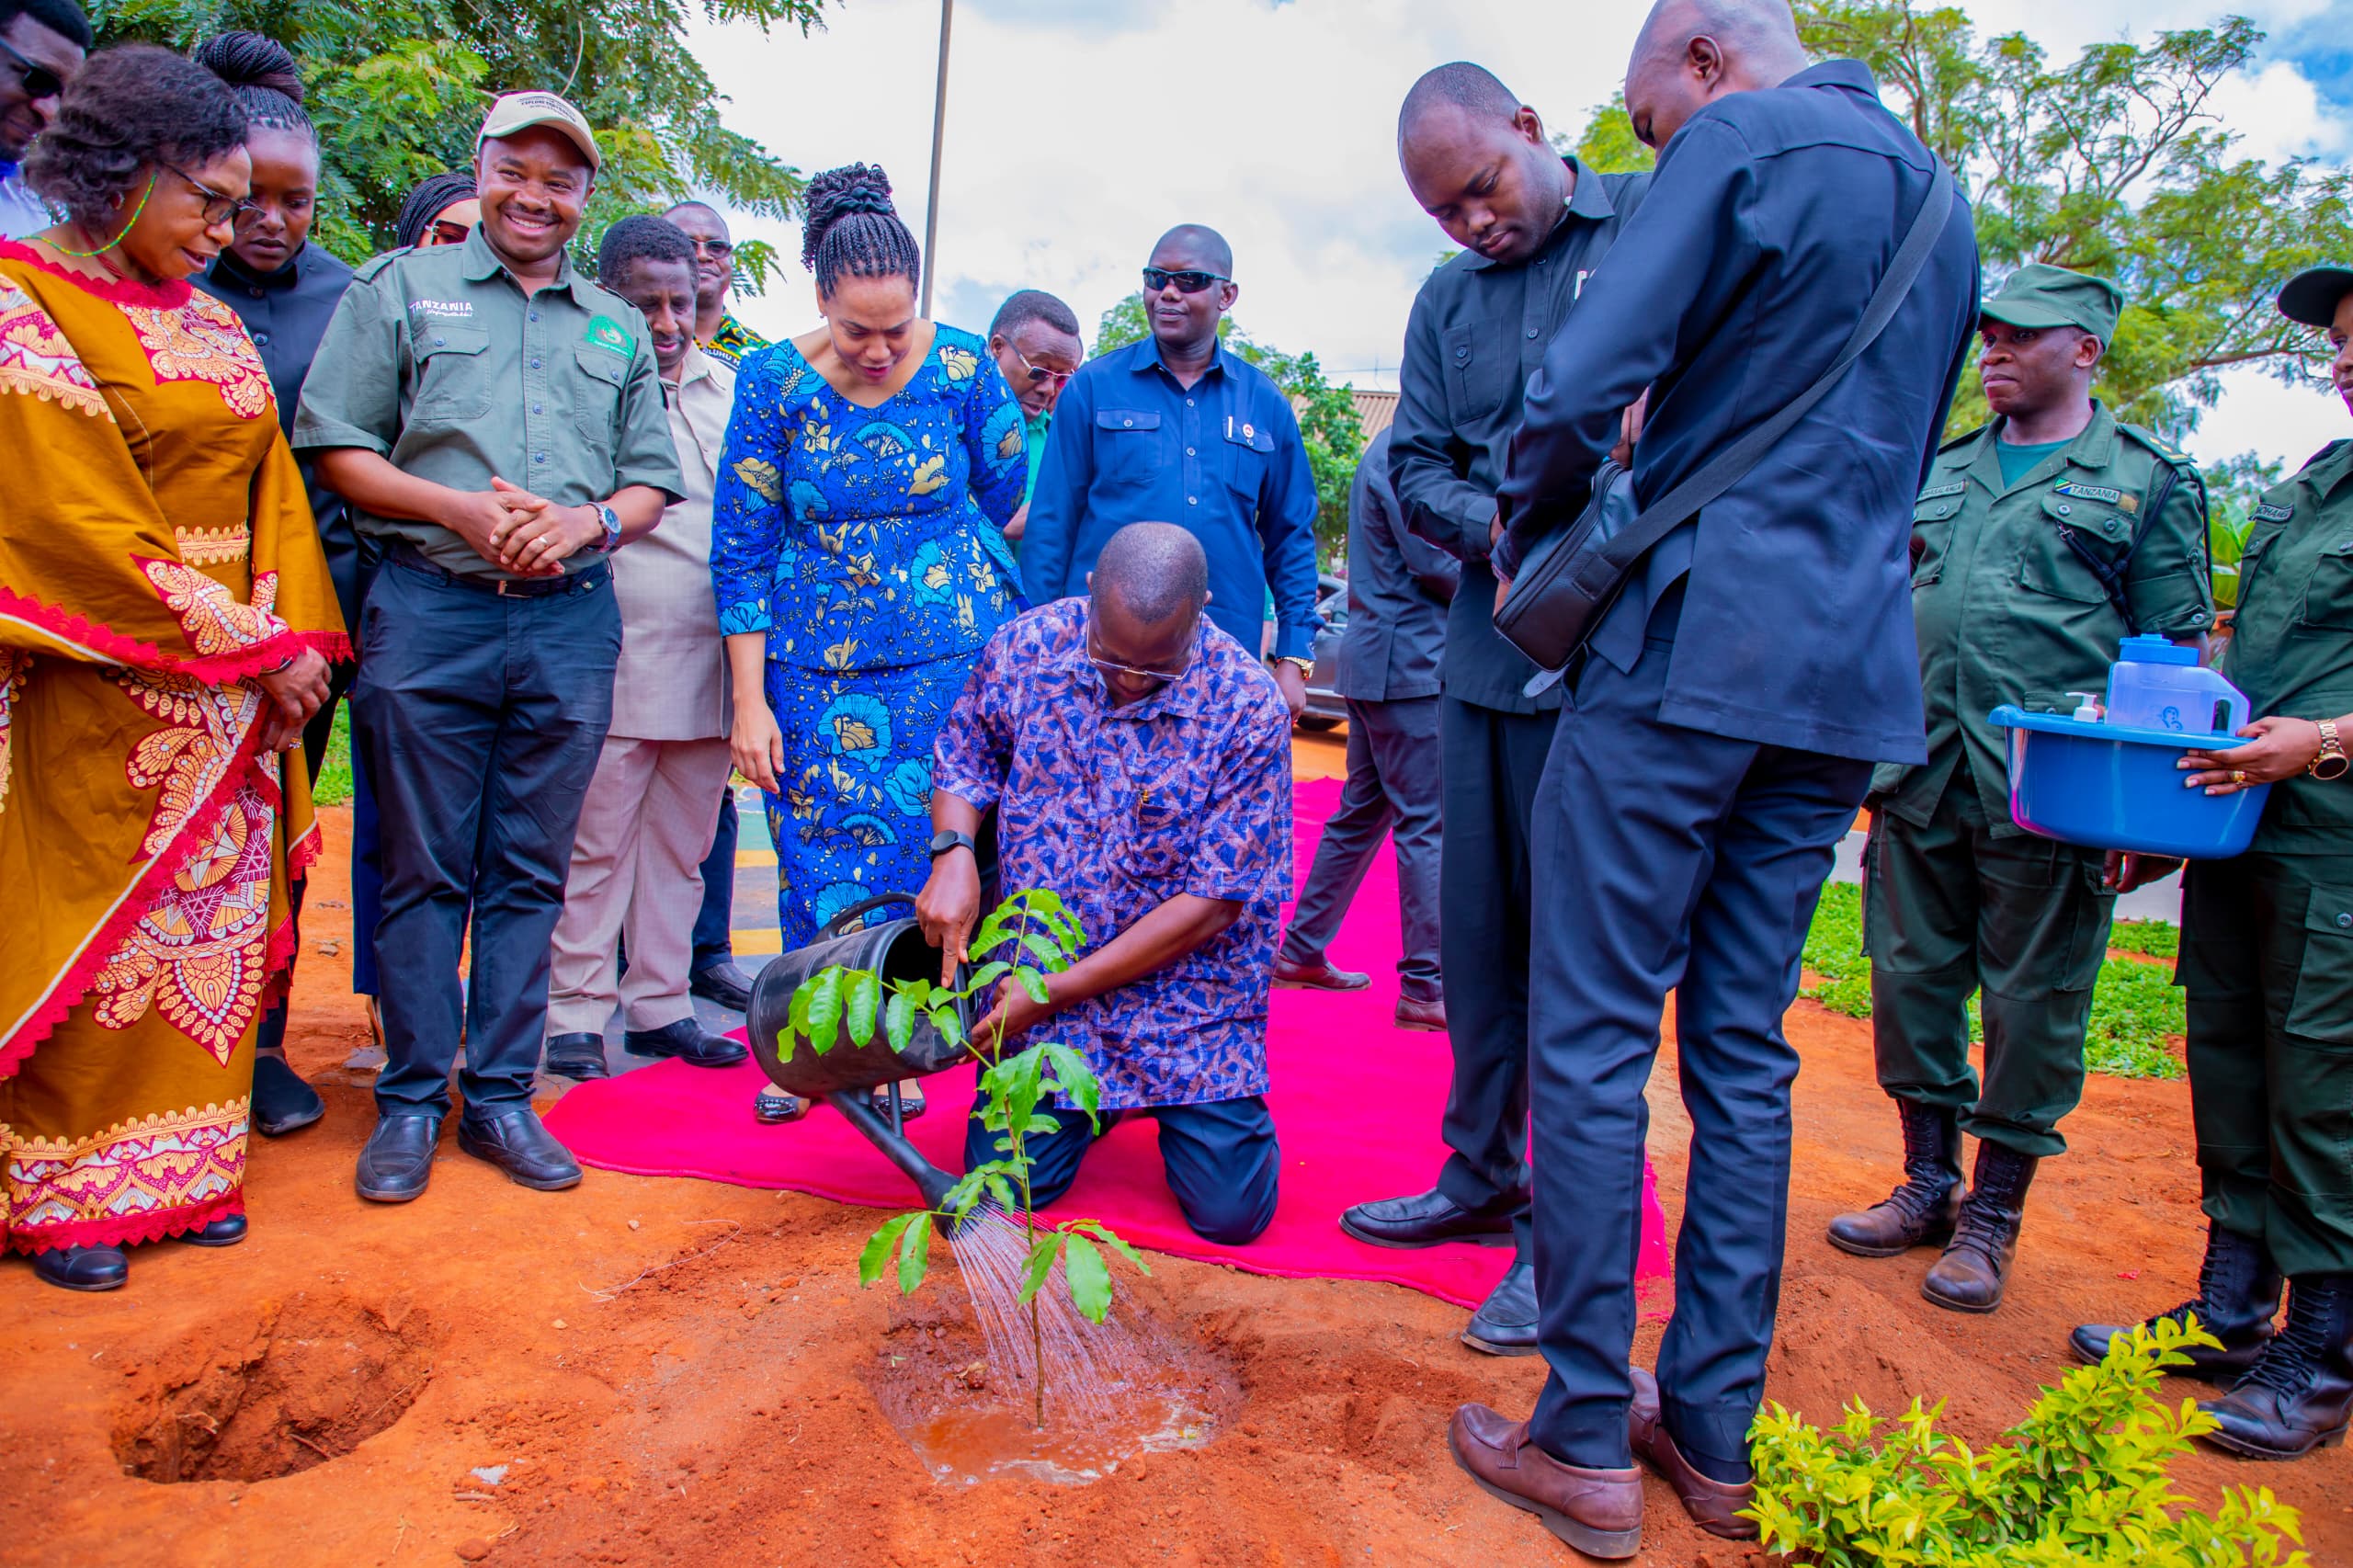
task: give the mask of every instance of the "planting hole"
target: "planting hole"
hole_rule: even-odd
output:
[[[435,1335],[420,1312],[365,1309],[347,1301],[299,1299],[261,1317],[216,1321],[154,1358],[117,1415],[113,1447],[125,1473],[160,1483],[222,1480],[256,1482],[293,1474],[348,1453],[363,1440],[393,1426],[420,1394],[431,1374]]]

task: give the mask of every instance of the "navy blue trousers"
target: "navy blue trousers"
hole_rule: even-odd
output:
[[[693,928],[690,972],[699,973],[722,962],[732,960],[732,903],[736,874],[739,820],[732,781],[723,793],[712,846],[700,869],[705,893]]]
[[[544,1034],[551,934],[560,915],[579,811],[609,725],[621,622],[606,570],[544,597],[500,597],[463,584],[423,562],[395,555],[374,579],[363,614],[364,653],[353,703],[370,737],[368,760],[381,822],[382,908],[375,934],[389,1062],[376,1085],[379,1110],[447,1112],[461,1019],[457,971],[472,919],[470,978],[462,1004],[467,1061],[462,1085],[470,1110],[485,1114],[528,1107]]]
[[[1782,1270],[1790,1138],[1790,1087],[1799,1064],[1781,1026],[1799,984],[1801,949],[1817,898],[1869,784],[1869,763],[1794,751],[1673,726],[1658,718],[1676,618],[1664,603],[1631,675],[1591,657],[1560,721],[1535,803],[1530,1044],[1536,1281],[1547,1376],[1531,1430],[1539,1446],[1569,1464],[1609,1469],[1631,1464],[1627,1426],[1647,1118],[1645,1100],[1666,992],[1676,989],[1680,1091],[1692,1125],[1685,1210],[1676,1249],[1676,1305],[1656,1364],[1667,1427],[1684,1451],[1745,1474],[1748,1428],[1760,1402]]]
[[[1272,1221],[1278,1199],[1280,1150],[1272,1116],[1261,1096],[1230,1100],[1100,1113],[1101,1133],[1091,1128],[1084,1113],[1057,1108],[1049,1111],[1061,1124],[1055,1132],[1027,1138],[1025,1151],[1031,1158],[1031,1201],[1040,1209],[1063,1197],[1075,1178],[1084,1157],[1100,1135],[1127,1115],[1153,1116],[1158,1122],[1158,1141],[1167,1180],[1189,1226],[1208,1242],[1240,1246],[1256,1239]],[[977,1096],[965,1142],[965,1168],[999,1156],[994,1133],[983,1128],[978,1114],[986,1098]]]

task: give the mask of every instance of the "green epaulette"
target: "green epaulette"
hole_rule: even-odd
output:
[[[409,254],[414,247],[400,247],[378,255],[360,264],[355,270],[355,281],[371,281],[396,259]]]

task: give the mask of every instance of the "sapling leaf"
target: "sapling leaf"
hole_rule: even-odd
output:
[[[1111,1247],[1126,1261],[1148,1277],[1152,1273],[1149,1266],[1133,1246],[1100,1221],[1089,1219],[1067,1221],[1060,1228],[1090,1235]]]
[[[859,1256],[859,1273],[861,1287],[870,1286],[881,1277],[894,1244],[918,1216],[921,1210],[896,1216],[879,1228],[869,1240]]]
[[[1051,1133],[1059,1131],[1061,1124],[1053,1116],[1044,1113],[1033,1113],[1025,1121],[1022,1131],[1024,1137]]]
[[[1044,976],[1036,970],[1027,965],[1022,965],[1013,971],[1017,982],[1034,1002],[1042,1006],[1051,1006],[1051,998]]]
[[[1026,933],[1021,939],[1022,946],[1038,958],[1049,971],[1058,972],[1068,968],[1070,960],[1059,945],[1045,936],[1038,933]]]
[[[981,1194],[987,1171],[985,1165],[968,1172],[944,1194],[940,1205],[941,1209],[961,1220],[967,1214]]]
[[[1049,1042],[1043,1048],[1049,1060],[1052,1063],[1062,1096],[1087,1116],[1091,1125],[1099,1129],[1099,1085],[1082,1054],[1075,1048],[1058,1042]]]
[[[926,1210],[915,1212],[901,1240],[898,1267],[898,1283],[903,1294],[910,1294],[920,1286],[927,1268],[929,1245],[933,1231],[933,1215]]]
[[[843,984],[847,971],[837,966],[824,971],[810,983],[811,995],[808,1017],[813,1045],[821,1055],[830,1051],[837,1042],[843,1007]]]
[[[1063,1232],[1046,1232],[1040,1236],[1025,1264],[1023,1282],[1017,1299],[1023,1304],[1028,1304],[1045,1282],[1053,1263],[1069,1239]]]
[[[1003,1174],[992,1173],[987,1177],[988,1190],[1001,1210],[1008,1215],[1019,1212],[1019,1207],[1013,1186]],[[1003,1142],[1009,1149],[1010,1142],[1008,1138]]]
[[[983,964],[973,972],[968,983],[968,993],[974,994],[983,994],[1013,967],[1001,960]]]
[[[790,1027],[779,1030],[776,1041],[778,1057],[780,1062],[790,1063],[792,1060],[797,1042]]]
[[[1100,1324],[1107,1315],[1113,1293],[1110,1277],[1099,1251],[1085,1237],[1066,1233],[1065,1278],[1074,1306],[1092,1322]]]
[[[795,988],[789,1005],[788,1028],[798,1039],[806,1040],[811,1037],[809,1011],[815,981],[813,977],[804,981]]]
[[[885,1008],[885,1028],[886,1039],[894,1052],[904,1054],[911,1043],[916,1017],[916,1006],[904,991],[890,996]]]
[[[961,1022],[951,1006],[938,1006],[929,1010],[928,1018],[935,1029],[952,1045],[961,1046],[965,1039]]]
[[[864,1047],[873,1040],[877,1015],[881,1001],[881,983],[880,975],[870,971],[851,971],[846,997],[846,1023],[849,1038],[856,1046]]]

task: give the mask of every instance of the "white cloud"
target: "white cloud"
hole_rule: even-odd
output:
[[[1025,285],[1061,294],[1087,324],[1131,290],[1154,237],[1177,221],[1211,222],[1233,242],[1243,292],[1235,314],[1256,336],[1292,351],[1313,349],[1338,380],[1391,386],[1412,294],[1446,240],[1406,195],[1393,156],[1394,108],[1418,72],[1449,58],[1480,60],[1535,104],[1553,129],[1574,131],[1615,88],[1644,7],[1632,4],[1564,6],[1542,0],[1464,0],[1444,6],[1378,0],[964,0],[956,9],[938,244],[936,314],[978,330],[1005,294]],[[938,14],[937,0],[848,0],[808,40],[734,25],[698,28],[694,50],[733,102],[728,120],[807,172],[861,159],[887,167],[911,227],[923,225]],[[2059,53],[2099,39],[2211,22],[2222,0],[1985,0],[1970,7],[1985,33],[2025,26]],[[2225,112],[2256,157],[2343,148],[2346,123],[2290,65],[2275,63],[2226,95]],[[2194,447],[2245,427],[2237,445],[2298,461],[2312,449],[2290,407],[2259,396],[2271,383],[2237,376],[2231,394],[2267,409],[2258,419],[2214,411]],[[816,321],[806,276],[794,262],[769,297],[744,301],[740,314],[769,334],[804,331]],[[2246,7],[2275,32],[2323,11],[2325,0],[2286,0]],[[795,226],[742,221],[738,235],[768,239],[797,258]]]

